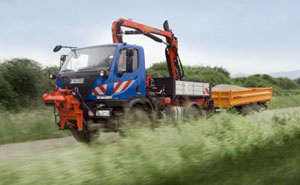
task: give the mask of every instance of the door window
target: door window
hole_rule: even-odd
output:
[[[121,73],[126,72],[126,61],[128,56],[126,56],[126,51],[125,49],[121,51],[120,54],[118,61],[118,72]],[[133,70],[131,71],[135,71],[138,67],[138,54],[137,50],[133,50],[133,54],[132,59],[133,65],[132,63]]]

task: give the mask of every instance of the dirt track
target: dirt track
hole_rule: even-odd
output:
[[[65,147],[72,144],[76,143],[76,140],[71,137],[67,137],[65,138],[61,138],[42,140],[25,142],[21,143],[16,143],[10,144],[0,145],[0,160],[1,158],[1,157],[5,157],[16,154],[16,153],[33,152],[31,153],[42,151],[49,150],[49,149]]]
[[[0,160],[3,160],[9,156],[17,154],[26,153],[30,153],[41,152],[50,150],[54,150],[62,148],[66,148],[69,146],[78,144],[78,142],[72,137],[64,137],[66,138],[61,138],[42,140],[25,142],[21,143],[17,143],[0,145]],[[279,109],[263,111],[266,112],[270,112],[274,114],[290,110],[295,110],[300,112],[300,107],[296,107],[292,108]],[[114,138],[119,135],[115,133],[102,133],[99,138],[99,140],[103,139],[106,140],[110,138]]]
[[[31,141],[20,143],[16,143],[0,145],[0,160],[2,160],[10,156],[15,155],[27,153],[36,153],[55,150],[62,148],[66,148],[70,146],[78,144],[78,143],[71,135],[70,137],[60,138],[41,140],[35,141]],[[104,139],[106,140],[110,138],[114,138],[118,136],[118,134],[114,133],[102,133],[99,138],[99,140]]]

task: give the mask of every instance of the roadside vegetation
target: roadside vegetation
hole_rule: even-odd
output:
[[[21,110],[28,108],[33,108],[39,106],[41,103],[41,98],[42,94],[46,92],[51,91],[53,82],[48,79],[47,74],[50,72],[58,72],[58,67],[49,67],[43,68],[38,62],[28,59],[16,58],[14,59],[8,60],[3,63],[0,63],[0,107],[3,109],[16,111],[20,109]]]
[[[246,184],[275,184],[279,185],[292,184],[298,184],[299,180],[300,166],[299,148],[300,140],[300,108],[295,109],[266,111],[245,116],[223,112],[207,119],[191,120],[175,125],[162,125],[154,130],[147,128],[136,128],[127,134],[126,138],[116,138],[112,140],[99,141],[100,143],[90,146],[75,144],[66,148],[60,148],[32,153],[17,153],[7,156],[0,156],[0,184],[20,184],[24,185],[31,184],[79,184],[133,185],[140,184],[156,185],[211,184],[237,185]]]
[[[288,96],[274,96],[270,102],[268,104],[268,108],[271,109],[290,108],[288,107],[299,107],[300,105],[300,95],[290,95]]]
[[[62,131],[58,129],[54,122],[53,109],[51,108],[41,108],[41,110],[35,109],[23,109],[16,112],[6,111],[4,110],[0,111],[0,145],[9,143],[20,142],[35,140],[63,137],[71,134],[67,131]]]

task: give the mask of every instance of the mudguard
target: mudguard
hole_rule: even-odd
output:
[[[139,97],[134,97],[129,100],[128,105],[129,108],[133,107],[137,104],[145,105],[149,107],[150,110],[153,110],[154,108],[150,100],[142,96],[137,96]]]

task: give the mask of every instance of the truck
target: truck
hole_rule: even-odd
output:
[[[68,48],[72,51],[67,55],[61,55],[61,62],[59,74],[49,74],[49,79],[56,79],[56,85],[53,92],[44,94],[42,98],[47,106],[54,106],[55,123],[58,125],[59,129],[70,129],[74,137],[80,142],[84,142],[88,143],[94,140],[98,137],[100,128],[104,128],[109,131],[117,131],[131,118],[130,122],[135,122],[139,116],[143,115],[145,119],[153,120],[155,118],[170,115],[176,120],[185,116],[189,113],[200,115],[207,110],[215,110],[214,101],[218,99],[215,94],[212,100],[212,89],[211,84],[203,82],[198,82],[184,81],[184,70],[178,52],[178,40],[172,31],[169,27],[168,21],[164,21],[163,30],[135,22],[129,19],[120,18],[112,23],[112,34],[113,44],[84,47],[80,48],[67,46],[57,45],[52,51],[57,52],[63,48]],[[161,78],[154,77],[146,73],[145,55],[143,47],[136,45],[128,44],[123,42],[123,35],[134,35],[136,34],[146,36],[155,41],[166,45],[165,53],[169,76]],[[269,101],[265,98],[262,102]]]

